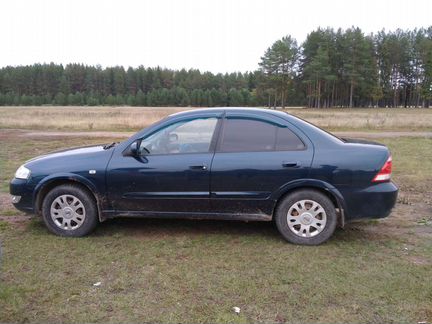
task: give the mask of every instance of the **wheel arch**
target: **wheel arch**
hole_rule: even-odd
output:
[[[43,200],[47,193],[56,187],[65,184],[71,184],[78,185],[91,194],[94,199],[96,203],[98,214],[99,221],[102,222],[107,218],[103,216],[102,209],[103,199],[102,197],[93,183],[87,179],[79,175],[73,174],[59,174],[55,175],[52,175],[46,178],[39,182],[34,191],[33,196],[33,200],[34,204],[33,208],[36,214],[41,214]]]
[[[346,204],[344,199],[342,195],[337,188],[330,184],[324,181],[313,179],[301,179],[303,180],[294,181],[289,183],[285,185],[272,195],[272,199],[276,201],[272,214],[274,215],[277,208],[281,201],[286,197],[296,191],[302,190],[309,189],[315,190],[325,195],[331,200],[335,207],[337,211],[339,226],[344,227],[345,222],[345,218]]]

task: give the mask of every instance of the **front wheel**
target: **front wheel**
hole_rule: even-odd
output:
[[[328,240],[334,232],[337,224],[337,217],[335,207],[329,198],[320,192],[313,190],[301,190],[291,193],[281,201],[276,210],[275,217],[276,224],[279,231],[286,240],[294,244],[307,245],[318,245]]]
[[[48,229],[55,234],[62,236],[78,237],[86,235],[90,233],[95,228],[98,223],[98,216],[97,207],[94,199],[88,191],[76,185],[66,184],[53,188],[45,197],[42,206],[42,217]]]

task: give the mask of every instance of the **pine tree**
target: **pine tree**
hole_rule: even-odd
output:
[[[231,107],[239,107],[243,105],[243,98],[242,93],[234,88],[231,88],[228,95],[228,105]]]
[[[145,94],[143,93],[141,89],[137,91],[136,98],[136,105],[139,106],[145,106],[147,105],[146,98]]]
[[[64,93],[60,92],[55,95],[54,102],[55,105],[64,106],[68,105],[67,97]]]
[[[126,103],[129,106],[134,106],[138,105],[136,103],[136,97],[134,95],[130,94],[127,96]]]
[[[105,102],[106,105],[111,106],[115,106],[116,104],[116,98],[112,95],[111,94],[107,96]]]
[[[295,39],[288,35],[277,41],[269,48],[267,50],[261,60],[260,65],[263,72],[267,75],[269,82],[272,88],[276,89],[275,100],[275,107],[279,96],[282,108],[285,108],[286,97],[288,90],[292,84],[294,76],[295,76],[299,57],[297,43]]]

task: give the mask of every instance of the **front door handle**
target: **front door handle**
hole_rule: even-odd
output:
[[[300,167],[301,164],[299,162],[287,161],[283,161],[282,164],[283,167],[288,168],[296,168]]]
[[[208,168],[206,164],[201,164],[203,165],[195,165],[188,167],[192,170],[207,170],[207,168]]]

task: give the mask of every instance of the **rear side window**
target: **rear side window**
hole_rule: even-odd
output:
[[[306,147],[305,146],[304,144],[289,128],[285,127],[276,127],[277,129],[276,142],[276,146],[275,150],[279,151],[302,150]]]
[[[282,127],[272,123],[261,120],[241,118],[229,118],[225,120],[219,151],[224,152],[243,152],[270,151],[301,150],[305,147],[302,141],[290,130],[286,127]]]

